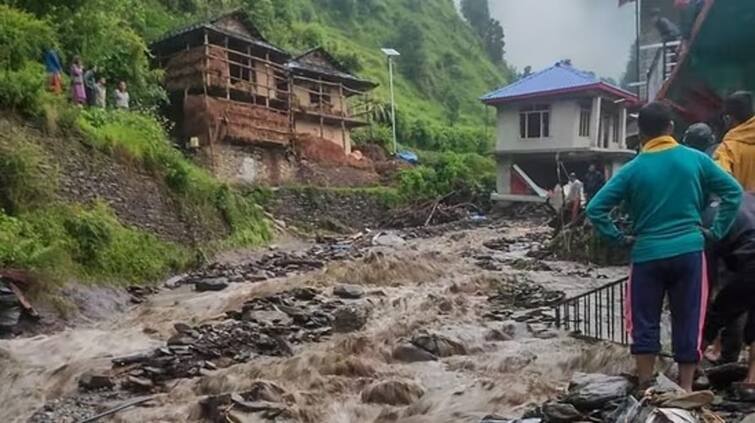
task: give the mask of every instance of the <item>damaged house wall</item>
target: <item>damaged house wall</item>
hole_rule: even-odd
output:
[[[337,146],[340,155],[347,156],[351,153],[350,129],[368,123],[353,116],[348,99],[360,97],[376,85],[352,75],[322,48],[310,50],[295,58],[267,42],[242,11],[232,13],[179,30],[152,44],[157,63],[166,70],[165,84],[170,94],[172,110],[165,112],[177,121],[175,134],[196,156],[218,176],[231,182],[278,184],[292,181],[296,174],[291,145],[298,136]]]

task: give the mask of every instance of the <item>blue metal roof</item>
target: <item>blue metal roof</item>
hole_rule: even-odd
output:
[[[565,62],[560,62],[551,67],[523,78],[511,84],[480,97],[483,102],[488,103],[553,94],[564,92],[571,92],[590,88],[601,89],[612,93],[621,97],[634,98],[632,94],[610,84],[604,82],[593,73],[577,69]]]

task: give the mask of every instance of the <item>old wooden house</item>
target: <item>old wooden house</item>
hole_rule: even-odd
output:
[[[170,33],[151,45],[157,65],[165,70],[165,85],[170,97],[170,116],[176,123],[175,135],[217,176],[228,181],[278,184],[292,180],[296,175],[296,162],[293,158],[293,147],[298,136],[308,136],[310,143],[333,143],[340,146],[344,154],[349,154],[351,147],[350,129],[362,123],[352,114],[348,99],[373,88],[374,84],[349,74],[325,50],[317,49],[296,58],[267,41],[243,11],[235,11]]]
[[[347,155],[351,153],[351,139],[350,132],[353,128],[367,123],[364,117],[368,110],[368,103],[364,97],[365,93],[375,88],[376,84],[358,77],[350,73],[323,48],[315,48],[289,61],[286,66],[291,79],[292,92],[291,111],[293,115],[295,137],[315,137],[329,141],[341,147]]]

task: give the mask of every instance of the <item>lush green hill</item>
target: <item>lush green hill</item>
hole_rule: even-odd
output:
[[[156,12],[151,16],[156,22],[144,35],[149,38],[154,37],[160,27],[179,25],[189,20],[201,17],[212,3],[219,6],[213,9],[239,7],[255,15],[259,25],[269,39],[294,51],[299,51],[319,45],[325,45],[355,71],[381,84],[376,94],[385,101],[389,98],[386,59],[380,51],[380,47],[396,47],[403,55],[398,61],[397,98],[400,110],[410,116],[445,121],[453,117],[454,101],[459,101],[461,123],[477,125],[483,122],[483,108],[476,99],[486,91],[503,83],[510,72],[505,66],[498,67],[489,60],[478,37],[456,10],[452,0],[289,0],[285,1],[247,0],[213,2],[212,0],[154,0],[171,18],[161,17]]]
[[[486,91],[504,82],[509,70],[490,61],[477,33],[459,16],[450,0],[0,0],[0,78],[0,111],[5,126],[0,137],[0,267],[16,267],[100,280],[139,281],[157,278],[190,264],[193,256],[217,248],[258,244],[270,238],[270,230],[253,197],[222,184],[172,147],[166,134],[172,123],[157,113],[167,97],[160,84],[161,70],[150,67],[149,43],[172,29],[239,7],[250,12],[262,31],[273,42],[295,53],[317,45],[323,45],[354,72],[381,83],[375,94],[385,104],[388,98],[387,66],[380,47],[394,47],[401,51],[397,74],[400,143],[435,152],[422,155],[427,165],[403,172],[397,184],[404,200],[436,198],[451,192],[474,196],[490,188],[493,171],[492,159],[474,153],[487,153],[492,144],[492,131],[485,128],[485,111],[476,99]],[[168,208],[168,221],[182,223],[193,242],[155,236],[151,222],[142,226],[128,205],[119,192],[142,191],[127,184],[130,172],[110,173],[115,190],[111,204],[83,204],[79,198],[61,198],[59,184],[78,193],[78,177],[99,183],[98,168],[89,175],[69,163],[66,146],[87,164],[87,150],[104,156],[102,168],[136,169]],[[134,112],[83,110],[46,91],[46,76],[39,59],[50,46],[59,50],[66,68],[76,54],[89,66],[96,64],[108,81],[128,80]],[[390,134],[385,114],[376,117],[374,125],[355,137],[359,140],[386,141]],[[204,231],[216,235],[201,241],[198,233]]]
[[[148,57],[144,54],[150,42],[169,30],[236,8],[248,11],[263,33],[275,43],[296,53],[318,45],[324,46],[354,72],[381,83],[374,95],[384,106],[389,102],[387,62],[380,47],[394,47],[403,54],[398,60],[396,88],[401,142],[427,149],[484,152],[491,144],[491,131],[484,131],[487,113],[477,99],[487,91],[506,82],[511,72],[505,63],[494,65],[483,47],[482,35],[465,22],[455,8],[453,0],[97,0],[1,0],[45,18],[56,36],[66,62],[78,53],[86,64],[97,63],[109,78],[129,80],[135,100],[147,106],[164,99],[159,88],[159,72],[150,71]],[[386,138],[388,133],[384,128],[373,128],[372,137]],[[380,119],[385,123],[385,113]]]

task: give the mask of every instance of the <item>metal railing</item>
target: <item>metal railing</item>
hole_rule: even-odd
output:
[[[557,328],[571,332],[578,336],[590,339],[608,341],[620,344],[627,345],[629,341],[625,323],[625,299],[628,277],[624,277],[601,287],[565,300],[554,307]]]

